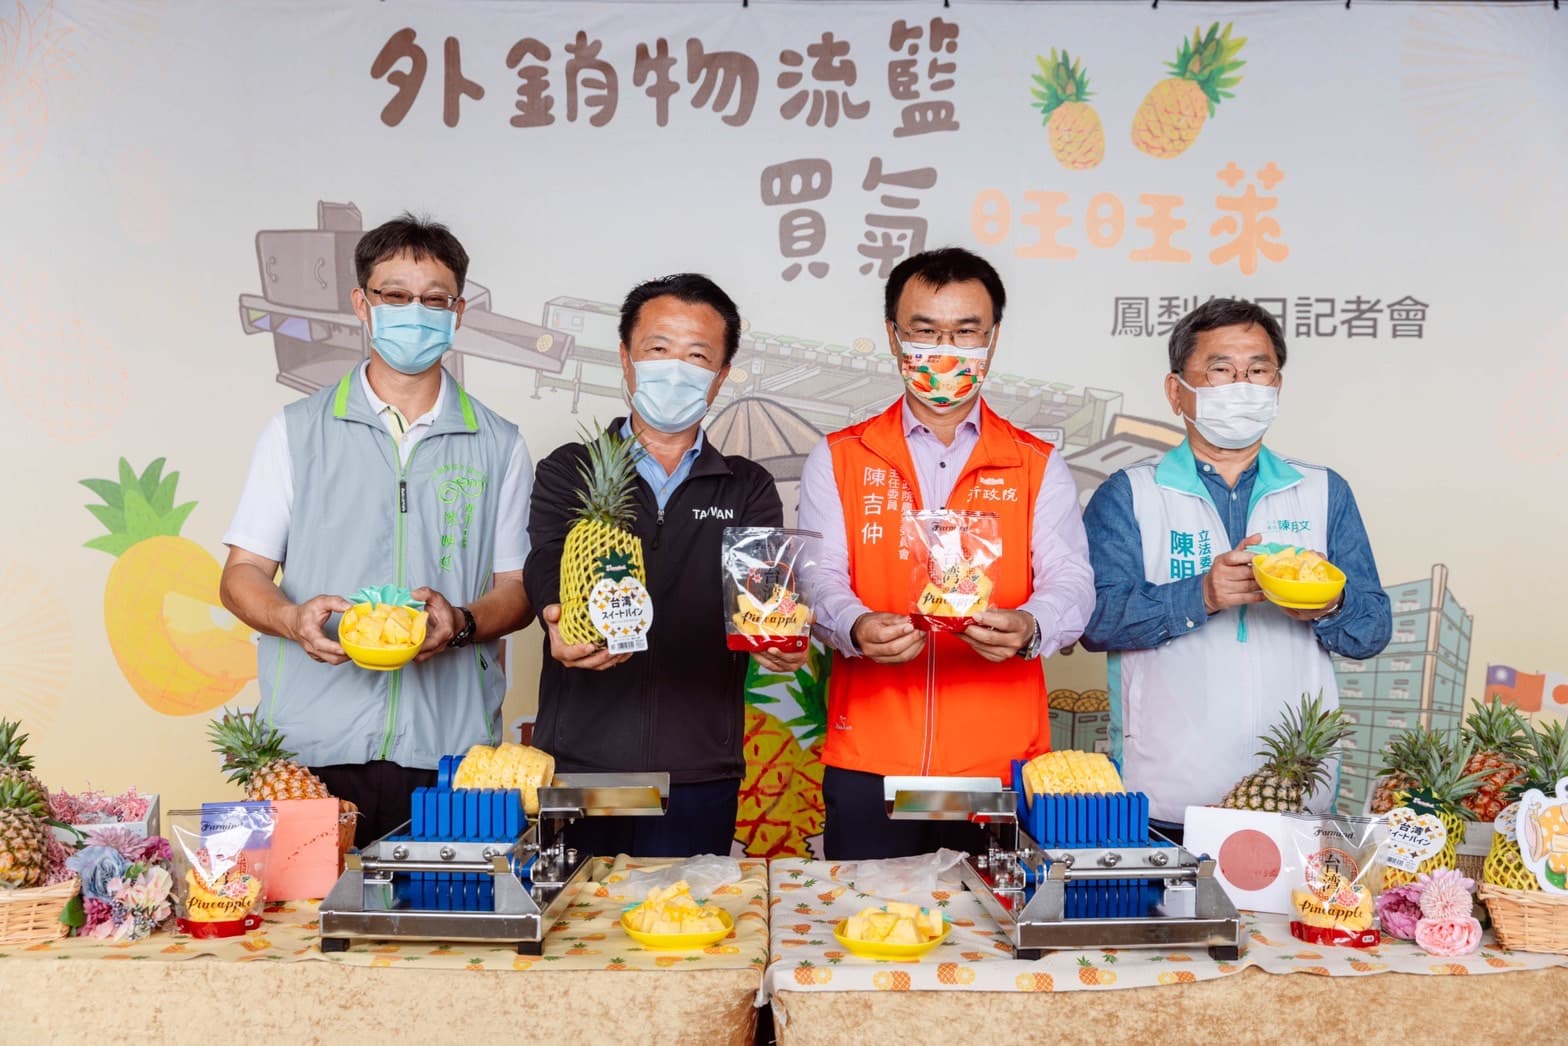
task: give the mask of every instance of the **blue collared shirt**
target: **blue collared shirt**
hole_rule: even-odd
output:
[[[637,471],[654,493],[658,508],[662,513],[674,491],[681,486],[690,473],[694,462],[704,446],[704,431],[699,427],[694,445],[684,453],[673,472],[667,473],[664,468],[652,454],[642,454],[637,461]],[[621,437],[634,438],[629,416],[621,427]]]
[[[1118,472],[1100,484],[1084,513],[1096,586],[1096,607],[1081,640],[1086,650],[1105,651],[1150,649],[1205,625],[1209,618],[1203,600],[1203,575],[1157,584],[1145,580],[1141,534],[1134,511],[1131,483],[1124,472]],[[1311,623],[1320,644],[1330,652],[1357,659],[1376,656],[1390,640],[1392,628],[1390,601],[1381,584],[1365,528],[1350,487],[1338,473],[1328,472],[1328,559],[1343,570],[1348,580],[1339,611]],[[1224,524],[1231,549],[1247,537],[1247,517],[1258,469],[1256,460],[1239,477],[1233,489],[1213,466],[1194,460],[1202,483]]]

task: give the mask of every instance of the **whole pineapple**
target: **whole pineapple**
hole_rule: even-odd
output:
[[[0,779],[0,888],[29,888],[43,885],[46,873],[47,851],[50,839],[47,804],[42,795],[22,779]]]
[[[1398,805],[1405,805],[1417,791],[1430,799],[1436,807],[1436,815],[1445,828],[1445,840],[1441,849],[1426,859],[1412,872],[1390,867],[1384,869],[1384,889],[1391,889],[1415,881],[1419,874],[1457,867],[1457,843],[1464,837],[1465,822],[1474,818],[1462,801],[1474,793],[1486,775],[1479,773],[1466,775],[1463,770],[1474,754],[1473,741],[1462,736],[1457,742],[1446,739],[1426,753],[1416,770],[1414,789],[1400,792],[1396,798]]]
[[[1314,788],[1328,783],[1329,777],[1325,762],[1339,743],[1352,732],[1352,725],[1338,708],[1324,710],[1321,691],[1316,698],[1304,693],[1298,708],[1286,708],[1284,722],[1275,724],[1261,741],[1265,748],[1256,754],[1265,759],[1264,765],[1235,784],[1220,804],[1223,808],[1283,812],[1302,812]]]
[[[637,462],[643,452],[636,438],[623,438],[609,429],[602,429],[591,439],[586,440],[587,462],[578,469],[586,487],[577,493],[580,506],[574,513],[576,521],[567,534],[561,561],[560,583],[561,609],[559,626],[564,639],[571,644],[605,643],[605,638],[589,615],[589,596],[598,581],[608,575],[627,574],[647,583],[641,540],[630,531]]]
[[[1474,744],[1476,750],[1464,767],[1465,774],[1481,773],[1483,778],[1475,793],[1463,799],[1463,804],[1479,822],[1492,822],[1510,799],[1511,786],[1524,776],[1523,760],[1528,743],[1529,727],[1516,707],[1503,704],[1499,696],[1494,695],[1489,703],[1474,701],[1474,710],[1466,719],[1463,732]]]
[[[1240,82],[1240,77],[1233,74],[1246,62],[1235,60],[1246,38],[1230,39],[1231,25],[1227,23],[1222,33],[1216,21],[1204,35],[1197,27],[1191,40],[1183,39],[1175,62],[1168,67],[1173,76],[1159,82],[1148,92],[1135,114],[1132,126],[1132,141],[1138,149],[1155,158],[1172,158],[1182,153],[1195,141],[1206,121],[1221,100],[1233,96],[1227,89]]]
[[[1049,61],[1037,55],[1040,72],[1032,77],[1036,85],[1032,90],[1034,105],[1044,116],[1053,155],[1062,166],[1071,169],[1086,169],[1096,167],[1105,155],[1105,140],[1102,123],[1095,109],[1086,103],[1091,94],[1088,88],[1088,79],[1079,62],[1073,62],[1065,51],[1059,53],[1053,48]]]
[[[215,751],[222,756],[222,770],[227,773],[229,782],[243,786],[248,800],[261,801],[333,798],[322,780],[295,759],[295,753],[284,749],[285,740],[281,732],[254,713],[225,710],[220,718],[210,723],[208,732]],[[352,845],[354,823],[359,808],[351,802],[339,799],[340,848],[345,850]]]
[[[1429,728],[1418,726],[1403,730],[1389,742],[1383,751],[1383,764],[1380,769],[1370,808],[1372,814],[1385,814],[1396,805],[1396,798],[1400,792],[1407,792],[1415,786],[1416,770],[1425,759],[1425,753],[1434,746],[1442,743],[1442,737]]]
[[[41,798],[47,808],[50,794],[43,784],[32,772],[34,760],[22,752],[30,735],[16,733],[20,728],[20,722],[0,718],[0,781],[15,780],[26,784]]]
[[[1537,788],[1548,794],[1554,794],[1557,781],[1568,776],[1568,727],[1561,719],[1540,722],[1526,739],[1527,749],[1524,759],[1524,773],[1511,789],[1515,797],[1529,788]],[[1515,832],[1501,828],[1494,835],[1490,849],[1483,865],[1482,882],[1518,890],[1539,890],[1540,886],[1534,874],[1525,866]]]

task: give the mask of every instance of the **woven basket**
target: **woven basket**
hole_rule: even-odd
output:
[[[1532,891],[1511,889],[1484,882],[1479,889],[1479,895],[1490,913],[1494,932],[1499,943],[1512,950],[1568,954],[1568,896],[1556,895],[1537,890]]]
[[[48,886],[19,889],[0,889],[0,944],[22,944],[56,939],[66,934],[67,928],[59,919],[69,902],[79,893],[79,880],[74,877],[63,882]]]

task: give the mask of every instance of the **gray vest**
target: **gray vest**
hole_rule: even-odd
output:
[[[366,585],[431,586],[455,605],[469,604],[490,588],[501,481],[519,434],[515,426],[470,398],[451,377],[439,417],[401,465],[396,443],[367,403],[357,367],[338,383],[284,409],[295,492],[281,589],[296,604],[323,593],[347,596]],[[383,758],[409,768],[435,768],[443,754],[461,753],[474,743],[498,743],[506,684],[495,641],[444,652],[424,663],[389,672],[316,663],[294,642],[262,635],[259,646],[260,707],[307,766],[356,764]],[[326,633],[335,638],[339,617],[327,622]]]

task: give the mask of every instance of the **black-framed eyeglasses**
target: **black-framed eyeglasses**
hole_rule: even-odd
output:
[[[442,292],[428,292],[422,295],[416,295],[409,291],[399,288],[388,288],[384,289],[366,288],[366,292],[379,298],[382,303],[391,306],[406,306],[417,301],[429,309],[440,311],[452,309],[462,298]]]

